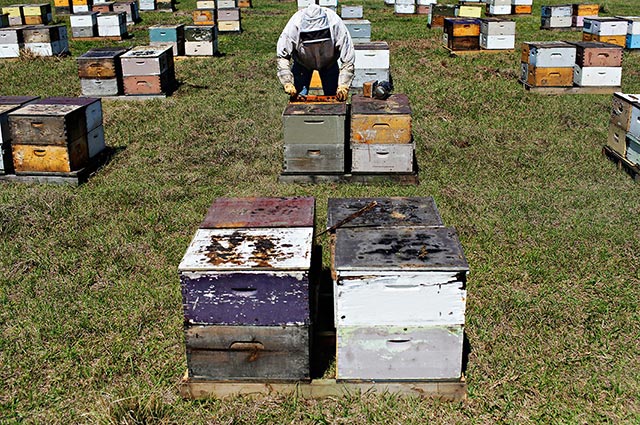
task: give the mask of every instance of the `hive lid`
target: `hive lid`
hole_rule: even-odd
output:
[[[480,23],[480,19],[476,18],[456,17],[452,17],[448,18],[444,18],[445,24],[447,23],[455,25],[479,25]]]
[[[184,24],[159,24],[157,25],[153,25],[148,28],[150,29],[178,29],[185,26]]]
[[[179,271],[197,271],[280,270],[285,271],[308,270],[310,266],[313,234],[313,228],[281,228],[279,229],[198,229],[179,266]]]
[[[617,22],[628,21],[628,19],[621,18],[617,17],[585,17],[585,20],[595,21],[602,22]]]
[[[354,45],[354,49],[357,50],[389,50],[388,42],[384,41],[374,41],[372,42],[366,42],[355,44]]]
[[[466,260],[455,229],[444,227],[397,227],[371,229],[365,228],[338,229],[336,233],[334,264],[334,269],[340,271],[356,270],[365,272],[370,271],[468,271],[469,267]]]
[[[36,104],[64,105],[76,105],[85,106],[90,105],[96,102],[100,102],[102,100],[98,98],[82,97],[51,97],[43,99],[37,101]]]
[[[70,105],[48,104],[29,104],[18,109],[10,113],[10,116],[65,116],[84,107],[81,105]]]
[[[266,228],[297,227],[314,227],[315,198],[311,197],[289,197],[287,198],[219,198],[215,200],[209,209],[205,218],[199,228]]]
[[[0,116],[4,114],[14,110],[20,107],[20,105],[13,105],[9,104],[3,105],[5,104],[0,104]]]
[[[38,96],[0,96],[0,105],[22,105],[26,103],[32,102],[40,98]]]
[[[431,226],[443,226],[442,220],[432,197],[394,197],[390,198],[329,198],[328,203],[328,215],[327,228],[331,227],[375,201],[377,206],[339,227],[342,228],[367,227]]]
[[[404,94],[393,94],[385,100],[380,100],[360,95],[353,95],[351,101],[351,114],[356,114],[411,114],[411,109],[408,97]]]
[[[618,92],[614,92],[614,97],[621,99],[628,103],[635,104],[640,102],[640,94],[633,94]]]
[[[579,50],[590,49],[605,49],[618,50],[622,51],[624,49],[620,46],[607,43],[591,41],[586,42],[569,42],[569,44],[576,46]]]
[[[78,60],[87,59],[109,59],[117,57],[125,53],[129,49],[123,48],[117,48],[109,47],[107,48],[94,48],[88,51],[79,57],[78,56]]]
[[[503,22],[507,23],[511,23],[515,22],[514,20],[510,19],[499,18],[491,17],[485,17],[478,20],[482,22],[495,23],[499,23]]]
[[[343,21],[346,26],[352,26],[365,25],[369,25],[372,23],[367,19],[347,19]],[[351,6],[349,7],[353,7],[355,6]]]
[[[347,106],[345,102],[338,102],[336,103],[289,103],[283,112],[283,116],[296,115],[346,115],[347,110]]]
[[[162,55],[166,52],[172,50],[172,46],[168,46],[137,46],[131,49],[127,52],[122,55],[122,59],[153,58],[158,57]]]
[[[563,41],[543,41],[541,42],[526,42],[529,46],[534,47],[538,49],[557,48],[575,48],[575,46]]]

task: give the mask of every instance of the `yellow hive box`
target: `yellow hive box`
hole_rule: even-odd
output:
[[[573,77],[574,71],[573,67],[569,68],[544,68],[529,66],[527,82],[530,86],[539,87],[569,87],[573,86]]]
[[[578,16],[597,16],[599,13],[599,4],[578,4],[576,5],[575,6],[575,15]]]
[[[78,139],[68,146],[50,145],[33,145],[13,144],[12,148],[14,168],[17,173],[26,172],[68,172],[75,171],[82,168],[87,164],[88,158],[88,149],[86,139]]]
[[[480,6],[472,6],[462,5],[458,7],[457,15],[458,17],[462,17],[479,18],[482,16],[482,7]]]
[[[8,14],[9,18],[19,18],[23,17],[23,6],[21,5],[14,5],[10,6],[3,6],[1,9],[3,14]]]

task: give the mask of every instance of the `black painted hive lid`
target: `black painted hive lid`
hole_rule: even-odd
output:
[[[375,201],[377,205],[372,209],[344,224],[340,228],[371,227],[419,226],[431,227],[444,226],[433,197],[392,197],[390,198],[329,198],[328,203],[328,215],[327,228],[333,226]]]
[[[351,114],[370,114],[374,115],[383,114],[402,114],[411,115],[411,108],[409,99],[406,94],[392,94],[389,98],[382,100],[372,98],[359,95],[353,95],[351,101]]]

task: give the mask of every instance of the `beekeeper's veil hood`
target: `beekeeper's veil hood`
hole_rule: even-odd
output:
[[[309,34],[309,33],[317,35],[314,37],[301,37],[308,40],[315,39],[317,40],[325,37],[319,37],[320,35],[328,32],[329,28],[329,21],[326,12],[319,6],[315,4],[310,4],[304,11],[300,26],[300,32]]]

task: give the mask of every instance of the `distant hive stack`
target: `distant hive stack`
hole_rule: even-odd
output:
[[[23,5],[24,24],[29,25],[46,25],[52,22],[52,11],[50,3],[42,3],[40,4],[27,4]]]
[[[90,12],[87,12],[70,15],[70,23],[72,35],[72,38],[90,38],[98,35],[98,26],[97,24],[98,12],[94,11]]]
[[[175,72],[172,50],[171,46],[137,46],[120,56],[122,70],[124,91],[125,95],[157,95],[170,93],[176,87]]]
[[[574,67],[574,84],[585,87],[597,87],[612,86],[616,87],[621,85],[622,71],[623,48],[615,45],[597,42],[577,42],[572,44],[576,46],[576,63]]]
[[[194,25],[192,26],[185,26],[184,32],[185,36],[185,54],[188,56],[213,56],[218,54],[218,32],[216,26],[204,26]]]
[[[187,363],[189,378],[214,381],[306,381],[310,379],[312,264],[315,209],[313,198],[220,198],[213,203],[187,250],[178,268],[182,292]]]
[[[23,9],[24,5],[10,5],[8,6],[4,6],[0,8],[3,14],[7,14],[10,27],[11,26],[17,26],[25,24],[24,19],[24,11]]]
[[[216,0],[217,14],[217,24],[219,33],[237,33],[241,32],[241,11],[236,0]]]
[[[570,44],[562,41],[553,42],[526,42],[522,44],[521,59],[521,81],[532,87],[569,87],[573,86],[573,80],[574,68],[576,61],[576,46]]]
[[[480,18],[482,15],[482,6],[478,4],[478,5],[474,4],[470,4],[466,3],[457,5],[456,4],[455,15],[457,17],[476,18]]]
[[[573,4],[572,26],[576,28],[582,28],[584,24],[584,19],[597,17],[599,13],[599,4]]]
[[[28,103],[32,103],[38,99],[38,97],[24,96],[0,96],[0,175],[9,174],[13,173],[13,165],[10,132],[8,118],[9,113]]]
[[[533,0],[511,0],[511,13],[515,15],[527,15],[532,14]]]
[[[388,43],[381,41],[375,42],[367,42],[355,44],[355,61],[354,65],[355,69],[354,76],[351,87],[356,88],[362,88],[364,82],[372,80],[387,81],[390,79],[390,53]]]
[[[191,12],[192,16],[194,25],[212,26],[216,24],[216,12],[215,8],[209,9],[199,8]],[[211,3],[208,0],[207,3]],[[198,3],[203,3],[202,1]]]
[[[486,9],[487,15],[507,15],[511,14],[512,10],[512,6],[511,1],[513,0],[487,0],[487,7]]]
[[[480,38],[480,47],[483,49],[497,50],[504,49],[514,49],[515,45],[516,27],[515,21],[496,18],[486,18],[481,19]]]
[[[172,47],[173,57],[185,55],[185,44],[184,25],[180,24],[175,25],[156,25],[149,27],[149,37],[151,46],[163,46],[167,45]]]
[[[67,30],[65,25],[54,25],[50,26],[39,26],[27,27],[23,29],[24,45],[24,49],[29,51],[33,54],[40,56],[51,56],[69,53],[68,37]]]
[[[626,48],[630,50],[640,49],[640,17],[627,17],[623,16],[619,19],[625,19],[628,23],[628,28],[626,38]]]
[[[394,5],[394,14],[399,15],[416,14],[416,7],[415,0],[395,0]]]
[[[625,159],[635,166],[640,166],[640,94],[626,94],[618,92],[613,95],[613,102],[607,146],[617,153],[620,157]]]
[[[412,137],[411,114],[411,107],[408,97],[403,94],[394,94],[385,100],[380,100],[359,95],[352,95],[350,143],[352,163],[351,168],[352,173],[412,173],[414,169],[414,158],[415,144]]]
[[[295,103],[291,102],[285,109],[282,116],[284,133],[284,173],[319,174],[336,174],[345,172],[345,143],[347,106],[345,102],[325,103]]]
[[[54,0],[54,11],[56,15],[68,15],[72,14],[72,5],[71,0]]]
[[[448,17],[455,17],[455,12],[456,10],[454,5],[447,5],[432,4],[429,5],[428,22],[428,28],[440,28],[444,27],[444,19]]]
[[[459,380],[462,376],[464,331],[466,303],[466,280],[469,268],[454,228],[445,228],[432,198],[359,198],[359,199],[329,199],[327,228],[332,226],[374,201],[378,203],[373,210],[337,229],[332,239],[331,267],[334,278],[334,298],[337,338],[336,361],[336,380],[420,381],[441,380]]]
[[[363,19],[363,5],[354,6],[350,6],[342,5],[341,8],[341,17],[347,24],[347,20],[354,20]]]
[[[558,5],[556,6],[542,6],[541,11],[541,29],[562,29],[571,28],[573,23],[572,13],[573,14],[573,5]]]
[[[14,170],[18,174],[49,173],[68,173],[88,166],[91,155],[96,156],[104,147],[104,134],[102,130],[102,110],[99,99],[79,99],[59,98],[28,105],[9,113],[9,122]]]
[[[156,0],[156,9],[157,11],[166,12],[171,12],[175,11],[175,0]]]
[[[338,4],[338,0],[317,0],[317,4],[322,7],[325,7],[335,12],[337,11]]]
[[[80,13],[87,12],[91,11],[93,3],[93,0],[72,0],[72,6],[71,4],[72,12],[73,13]]]
[[[443,40],[446,47],[452,51],[480,50],[480,26],[481,21],[477,19],[465,18],[444,18],[444,27]]]
[[[90,50],[77,58],[78,68],[82,94],[85,96],[116,96],[122,93],[122,73],[121,69],[120,56],[125,53],[128,49],[116,48],[95,48]]]
[[[130,25],[140,21],[139,11],[137,2],[133,1],[122,1],[113,3],[113,12],[124,12],[126,15],[126,24]]]
[[[24,47],[24,36],[23,32],[26,27],[20,26],[13,26],[15,27],[4,28],[0,29],[0,58],[16,58],[20,56],[20,52]]]
[[[128,35],[126,20],[126,13],[122,12],[112,12],[108,13],[100,13],[97,17],[98,35],[101,37],[113,37],[122,38]]]
[[[626,19],[614,18],[596,17],[598,18],[584,18],[583,35],[583,41],[593,41],[607,43],[625,47],[626,43],[629,22]]]
[[[354,44],[367,43],[371,42],[371,21],[364,19],[350,19],[343,21],[351,37]]]
[[[115,2],[111,1],[106,2],[94,3],[91,8],[92,13],[93,12],[104,13],[109,13],[114,11],[114,6]]]

